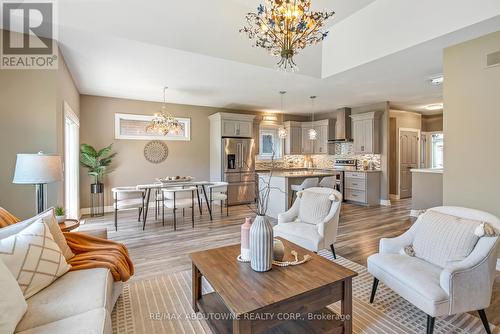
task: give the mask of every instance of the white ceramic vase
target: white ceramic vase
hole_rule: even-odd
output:
[[[266,217],[258,215],[255,219],[250,230],[250,262],[252,270],[259,272],[264,272],[272,269],[273,255],[273,228]]]

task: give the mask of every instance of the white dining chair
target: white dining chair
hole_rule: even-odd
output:
[[[290,186],[292,193],[290,204],[290,208],[291,207],[295,199],[297,192],[305,190],[310,188],[317,187],[319,183],[319,178],[315,177],[317,178],[307,178],[299,185],[292,185]]]
[[[337,189],[336,186],[336,177],[334,176],[326,176],[328,177],[323,177],[319,183],[318,187],[326,188]]]
[[[135,186],[129,186],[125,187],[118,187],[112,188],[114,212],[114,219],[115,229],[117,232],[118,222],[118,210],[133,209],[137,208],[139,210],[138,217],[138,221],[142,220],[141,219],[141,215],[144,211],[145,200],[145,191],[137,189]],[[143,228],[144,231],[144,225]]]
[[[185,188],[181,187],[177,187],[169,188],[162,189],[163,196],[162,197],[162,220],[163,226],[165,223],[165,208],[173,211],[174,231],[177,227],[177,220],[176,213],[178,209],[183,209],[183,213],[186,208],[191,208],[191,214],[192,226],[194,229],[194,218],[195,196],[197,192],[197,187],[190,186]]]
[[[226,212],[226,216],[228,216],[228,183],[226,182],[215,182],[208,186],[209,192],[209,199],[211,207],[213,207],[212,204],[215,201],[220,201],[220,209],[221,215],[223,212],[223,205],[225,202]]]

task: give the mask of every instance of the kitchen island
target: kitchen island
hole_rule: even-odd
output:
[[[426,168],[422,169],[411,169],[412,177],[412,204],[410,216],[416,217],[427,209],[438,206],[441,206],[443,202],[443,169],[433,168]]]
[[[306,178],[317,177],[320,181],[323,178],[337,175],[342,172],[331,170],[301,170],[297,171],[283,170],[279,170],[271,172],[269,171],[262,172],[258,172],[259,192],[265,191],[265,187],[269,184],[271,190],[270,191],[267,215],[276,219],[280,213],[283,213],[288,210],[292,196],[291,185],[300,185]]]

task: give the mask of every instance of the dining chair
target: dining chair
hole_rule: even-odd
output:
[[[215,182],[208,186],[209,192],[209,197],[210,205],[213,207],[212,205],[213,201],[220,201],[220,209],[221,215],[223,212],[223,205],[225,201],[226,212],[226,216],[228,216],[228,183],[226,182]]]
[[[138,217],[139,223],[141,219],[141,215],[144,211],[145,201],[145,191],[137,189],[135,186],[128,186],[126,187],[118,187],[112,188],[112,191],[114,203],[114,219],[115,229],[117,232],[118,222],[118,210],[132,209],[136,208],[139,210]],[[144,231],[144,225],[143,228]]]
[[[319,183],[319,187],[327,188],[336,189],[336,177],[334,176],[326,176],[328,177],[323,177]]]
[[[305,190],[309,188],[317,187],[319,183],[319,178],[315,177],[317,178],[307,178],[299,185],[291,185],[292,197],[291,195],[290,207],[291,207],[295,199],[297,192]]]
[[[177,226],[177,220],[176,213],[178,209],[182,209],[191,208],[191,214],[192,226],[194,229],[194,218],[195,196],[197,192],[197,187],[193,186],[184,188],[182,187],[175,187],[162,189],[163,196],[162,197],[162,220],[163,226],[165,223],[165,208],[173,210],[174,230],[176,230]]]

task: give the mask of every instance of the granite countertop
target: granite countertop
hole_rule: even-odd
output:
[[[338,173],[337,171],[317,170],[292,171],[281,171],[277,170],[279,171],[273,171],[272,175],[273,177],[296,178],[318,177],[331,176],[335,175]],[[261,172],[259,173],[265,174],[269,174],[269,172]]]
[[[443,174],[443,168],[419,168],[421,169],[416,168],[418,169],[413,169],[409,170],[412,172],[423,173],[430,173],[439,174]]]

